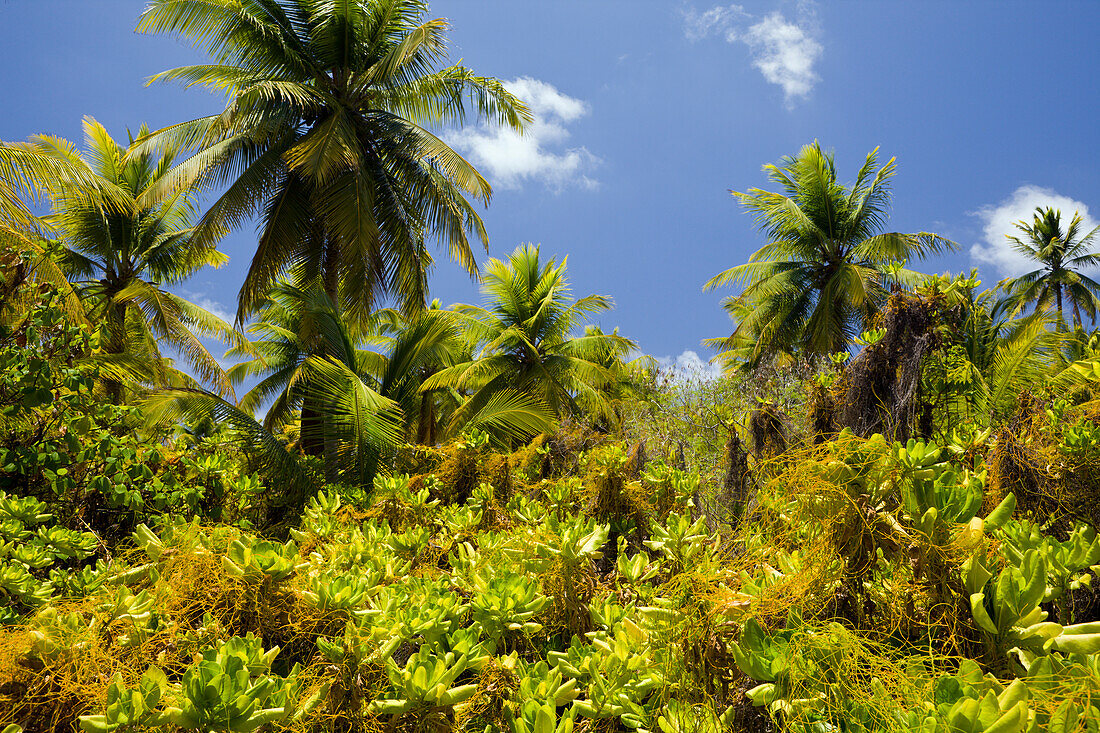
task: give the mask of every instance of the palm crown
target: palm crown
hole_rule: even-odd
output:
[[[896,170],[893,158],[880,168],[876,150],[869,154],[850,188],[838,181],[833,154],[822,150],[818,142],[805,146],[798,155],[764,167],[769,178],[781,188],[777,193],[754,188],[745,193],[731,192],[755,216],[768,241],[747,263],[722,272],[706,283],[705,289],[736,283],[746,284],[742,293],[731,301],[727,309],[742,317],[733,338],[736,343],[747,334],[754,344],[750,357],[751,361],[796,348],[811,356],[846,350],[853,336],[865,327],[884,302],[889,277],[910,281],[917,276],[895,264],[957,246],[932,233],[882,233],[887,221],[890,196],[889,182]]]
[[[1100,300],[1100,284],[1079,271],[1100,264],[1100,254],[1089,251],[1100,226],[1084,234],[1081,216],[1076,211],[1067,229],[1063,230],[1060,211],[1050,207],[1044,209],[1038,206],[1031,223],[1021,220],[1015,224],[1022,236],[1007,235],[1016,251],[1041,264],[1040,268],[1005,282],[1005,287],[1017,309],[1033,302],[1040,309],[1055,305],[1060,323],[1064,324],[1063,311],[1064,299],[1068,301],[1073,310],[1075,326],[1082,327],[1081,310],[1089,316],[1090,321],[1095,319]]]
[[[87,153],[82,157],[68,141],[46,136],[33,137],[27,149],[35,149],[45,158],[63,160],[84,179],[99,179],[98,188],[72,184],[72,178],[55,178],[45,184],[53,209],[44,222],[60,235],[62,267],[73,281],[91,319],[102,323],[107,331],[107,353],[145,358],[158,382],[167,377],[157,342],[158,337],[181,353],[200,378],[214,384],[223,394],[232,391],[223,369],[195,334],[214,336],[238,345],[243,340],[225,321],[162,287],[180,283],[203,266],[221,264],[228,259],[211,244],[197,241],[190,223],[194,215],[190,191],[170,192],[160,185],[171,169],[179,150],[169,147],[155,154],[139,153],[118,144],[96,120],[85,119]],[[111,198],[97,194],[109,190]]]
[[[471,393],[471,397],[457,413],[460,418],[466,412],[476,412],[496,393],[508,387],[536,397],[556,415],[577,413],[582,403],[598,414],[608,409],[605,387],[615,382],[618,375],[602,363],[610,357],[626,353],[636,345],[618,335],[594,330],[580,336],[570,336],[584,315],[609,309],[612,303],[606,296],[590,295],[572,302],[565,274],[566,262],[541,261],[538,246],[526,245],[515,250],[507,262],[492,258],[483,279],[482,289],[489,301],[487,308],[465,305],[455,307],[472,342],[481,346],[477,359],[443,369],[425,381],[425,390],[449,387]]]
[[[153,0],[140,20],[139,31],[180,33],[209,51],[216,63],[175,68],[153,78],[204,86],[229,95],[224,112],[166,128],[155,134],[153,141],[177,141],[200,150],[173,173],[172,184],[230,183],[198,223],[196,238],[206,243],[259,212],[260,232],[258,247],[239,295],[239,318],[259,307],[275,279],[292,270],[306,281],[320,277],[330,298],[342,292],[342,309],[366,314],[378,294],[391,293],[409,308],[422,308],[426,299],[426,271],[432,260],[425,240],[440,239],[451,257],[472,273],[477,271],[469,237],[488,240],[483,224],[470,200],[488,203],[492,188],[477,170],[427,128],[464,123],[471,102],[478,115],[519,129],[530,116],[528,110],[495,79],[480,77],[461,65],[436,68],[446,56],[445,19],[423,20],[428,4],[420,0],[353,0],[337,3],[314,0]],[[337,288],[340,279],[356,287]]]

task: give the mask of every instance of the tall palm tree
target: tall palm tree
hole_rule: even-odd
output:
[[[706,283],[704,290],[742,282],[746,287],[727,309],[742,316],[734,335],[748,335],[753,345],[749,357],[755,363],[776,353],[797,350],[810,358],[846,350],[854,336],[867,327],[884,302],[890,278],[906,283],[918,281],[918,274],[898,268],[896,263],[957,247],[954,243],[932,233],[884,233],[890,199],[889,183],[896,169],[893,157],[880,168],[876,149],[869,154],[850,188],[837,180],[833,153],[824,151],[816,141],[804,147],[797,156],[783,158],[779,165],[765,165],[764,170],[781,191],[771,192],[754,188],[745,193],[730,191],[753,214],[769,241],[752,255],[749,262],[720,273]]]
[[[149,366],[156,382],[165,383],[172,374],[158,344],[164,343],[178,351],[199,377],[227,395],[232,389],[224,371],[198,336],[213,336],[233,344],[243,344],[242,338],[225,321],[162,287],[181,283],[202,267],[221,265],[228,259],[211,244],[198,241],[193,235],[193,191],[165,189],[162,184],[174,164],[178,151],[170,146],[155,154],[138,152],[118,144],[97,121],[88,117],[84,123],[87,152],[82,156],[70,142],[47,136],[33,136],[29,146],[47,158],[62,160],[83,179],[99,182],[93,191],[67,177],[43,182],[53,212],[43,220],[59,238],[59,262],[82,300],[90,320],[103,325],[107,336],[103,351],[120,359],[139,359]],[[107,383],[115,398],[121,395],[121,385],[114,379]],[[111,199],[98,194],[101,190],[112,193]]]
[[[565,273],[567,261],[542,263],[538,246],[526,245],[517,248],[506,262],[492,258],[483,279],[482,290],[489,302],[487,308],[468,305],[454,306],[471,341],[480,348],[474,359],[441,370],[424,381],[423,390],[449,388],[470,395],[451,420],[460,420],[480,410],[502,391],[510,390],[533,397],[555,415],[582,415],[587,410],[598,415],[611,414],[608,388],[623,375],[603,364],[611,357],[629,352],[636,344],[616,334],[592,331],[580,336],[570,335],[585,314],[609,310],[612,304],[608,297],[593,294],[572,302]]]
[[[275,280],[293,270],[304,282],[319,278],[327,295],[349,313],[366,315],[379,294],[393,294],[407,311],[424,307],[426,300],[426,271],[432,260],[425,241],[439,239],[452,257],[474,275],[477,271],[469,236],[487,242],[486,230],[471,201],[488,203],[492,188],[476,169],[428,129],[464,123],[471,104],[477,115],[521,130],[531,113],[495,78],[481,77],[461,65],[437,68],[446,56],[446,19],[424,20],[428,7],[424,0],[151,0],[137,30],[180,34],[211,53],[216,63],[175,68],[152,78],[203,86],[228,95],[224,112],[166,128],[154,134],[150,144],[175,141],[200,149],[173,172],[170,185],[230,184],[197,224],[198,241],[213,241],[254,214],[260,217],[259,244],[239,295],[239,320],[259,308]]]
[[[1005,282],[1004,287],[1013,300],[1017,310],[1033,302],[1039,310],[1050,306],[1052,300],[1060,323],[1064,327],[1063,307],[1066,300],[1072,306],[1075,329],[1082,327],[1081,310],[1085,311],[1091,322],[1095,319],[1100,300],[1100,284],[1081,272],[1082,269],[1100,264],[1100,253],[1089,251],[1100,226],[1082,235],[1082,219],[1076,211],[1067,229],[1062,230],[1061,211],[1051,208],[1036,207],[1032,223],[1022,220],[1015,224],[1022,236],[1007,235],[1015,250],[1040,264],[1040,268]]]
[[[77,323],[87,323],[87,313],[60,266],[50,241],[49,225],[31,209],[33,205],[41,202],[47,195],[47,188],[66,186],[72,197],[84,195],[85,203],[105,205],[111,211],[120,212],[128,210],[128,198],[125,193],[87,169],[85,165],[74,165],[68,152],[24,142],[0,142],[0,267],[4,274],[0,297],[0,323],[25,314],[24,300],[30,290],[25,285],[32,283],[45,284],[58,290],[67,317]]]

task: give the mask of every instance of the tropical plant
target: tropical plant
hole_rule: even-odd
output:
[[[993,289],[975,293],[981,282],[973,270],[968,277],[959,276],[952,280],[937,276],[932,277],[917,291],[935,301],[942,300],[941,312],[951,315],[939,330],[945,342],[941,353],[935,355],[926,376],[934,377],[930,382],[932,396],[943,401],[960,397],[975,409],[973,414],[954,414],[955,424],[963,417],[987,424],[987,420],[1008,415],[1014,408],[1018,396],[1050,376],[1060,360],[1059,349],[1066,339],[1051,331],[1049,318],[1041,311],[1021,317],[1014,317],[1012,299],[1000,298]]]
[[[508,261],[491,259],[481,287],[489,306],[455,305],[455,310],[471,342],[480,347],[473,359],[441,370],[424,381],[422,390],[451,389],[471,395],[452,415],[451,424],[461,424],[504,399],[525,396],[533,399],[528,427],[532,435],[547,427],[546,411],[556,416],[613,415],[609,397],[624,373],[615,366],[604,366],[604,362],[621,362],[621,356],[636,345],[616,333],[591,331],[581,336],[569,335],[583,315],[608,310],[612,303],[606,296],[590,295],[572,302],[565,273],[566,262],[542,262],[538,245],[522,245],[513,252]]]
[[[445,19],[423,20],[429,5],[423,0],[354,0],[338,3],[295,0],[152,0],[137,26],[139,31],[179,34],[208,51],[216,63],[165,70],[152,79],[206,87],[229,96],[224,112],[161,129],[150,140],[151,144],[185,145],[199,150],[173,171],[168,188],[226,181],[230,184],[197,224],[196,240],[207,244],[256,213],[261,219],[258,247],[239,295],[239,319],[260,307],[272,283],[293,268],[310,280],[320,277],[329,298],[342,297],[341,310],[366,314],[379,294],[390,293],[413,311],[425,305],[428,238],[441,239],[451,257],[472,273],[478,271],[468,236],[488,241],[484,226],[469,198],[487,204],[492,188],[477,170],[427,128],[463,124],[471,104],[477,115],[519,130],[531,118],[527,108],[496,79],[478,76],[462,65],[437,68],[447,55]]]
[[[47,223],[33,211],[33,207],[46,197],[48,189],[64,185],[72,197],[83,196],[87,205],[103,204],[112,212],[120,213],[128,210],[129,198],[126,193],[81,164],[75,165],[66,151],[51,146],[45,147],[28,142],[17,143],[0,141],[0,262],[4,267],[0,293],[0,317],[7,316],[6,311],[24,283],[47,283],[64,292],[67,313],[79,322],[85,320],[84,310],[57,261],[51,254]]]
[[[649,395],[649,383],[658,363],[652,356],[644,355],[629,358],[636,348],[636,343],[619,337],[618,328],[614,328],[610,334],[605,334],[599,325],[585,325],[584,337],[600,340],[604,336],[613,337],[604,341],[602,355],[598,355],[594,361],[613,374],[612,380],[598,390],[594,399],[586,392],[578,392],[578,403],[586,413],[596,417],[610,427],[616,427],[621,424],[622,418],[620,406],[626,400],[633,399],[644,401]]]
[[[428,378],[440,370],[470,360],[470,348],[453,311],[442,309],[437,299],[427,309],[415,313],[398,315],[392,322],[381,326],[384,355],[376,372],[379,391],[401,405],[405,417],[406,429],[409,439],[421,444],[431,445],[468,429],[475,429],[481,420],[475,417],[471,424],[455,424],[450,432],[446,430],[450,417],[461,403],[462,397],[451,390],[422,391],[421,387]],[[480,418],[490,418],[489,413],[483,413]]]
[[[44,221],[60,236],[59,266],[71,279],[90,319],[106,328],[105,351],[115,361],[134,370],[135,374],[152,374],[156,383],[191,383],[190,379],[170,369],[161,354],[161,343],[181,353],[194,371],[224,395],[232,391],[223,369],[196,334],[217,337],[232,344],[243,344],[241,337],[223,320],[163,287],[182,282],[202,267],[220,265],[228,259],[210,242],[203,243],[192,237],[193,192],[183,189],[169,191],[162,186],[180,150],[170,146],[155,154],[134,152],[132,136],[129,147],[120,146],[97,121],[88,117],[84,123],[87,151],[82,157],[69,142],[49,136],[32,137],[31,145],[42,157],[64,160],[70,168],[103,180],[95,190],[76,189],[67,177],[43,182],[53,211]],[[98,190],[126,196],[125,208],[119,212],[116,199],[98,196]],[[122,385],[112,379],[107,382],[116,399],[121,393]]]
[[[366,319],[351,323],[342,318],[333,301],[318,287],[299,287],[282,281],[274,286],[249,333],[259,337],[247,347],[257,356],[230,369],[230,377],[236,382],[257,377],[261,380],[241,398],[240,409],[251,414],[270,404],[263,421],[264,430],[275,433],[297,421],[300,427],[300,448],[309,455],[324,455],[328,480],[335,480],[342,470],[347,480],[369,484],[373,460],[399,440],[401,432],[431,442],[446,435],[439,424],[439,416],[450,414],[459,400],[448,391],[440,394],[422,393],[419,388],[427,373],[458,360],[465,352],[453,314],[434,306],[408,316],[389,310],[377,310]],[[506,434],[527,434],[533,415],[542,415],[519,396],[507,395],[510,399],[498,402],[450,427],[456,432],[484,424],[495,426]],[[358,455],[360,470],[351,477],[346,456]],[[346,444],[356,436],[373,435],[353,450]]]
[[[1016,251],[1039,264],[1040,268],[1002,283],[1017,311],[1034,302],[1037,309],[1047,309],[1053,300],[1059,323],[1064,328],[1063,306],[1072,307],[1074,328],[1083,327],[1082,309],[1092,322],[1100,305],[1100,284],[1083,273],[1083,269],[1100,265],[1100,253],[1090,251],[1100,227],[1082,233],[1082,218],[1076,211],[1067,228],[1063,229],[1060,211],[1051,207],[1037,207],[1031,223],[1023,219],[1015,224],[1021,235],[1006,235]]]
[[[48,284],[62,293],[67,316],[78,322],[86,322],[86,312],[54,255],[56,249],[46,237],[48,226],[31,208],[45,199],[47,184],[56,187],[63,180],[75,196],[83,192],[91,199],[96,198],[107,203],[112,211],[125,211],[126,195],[82,166],[73,166],[70,159],[53,149],[44,149],[30,143],[9,143],[0,141],[0,274],[0,322],[7,323],[20,318],[27,309],[27,285]]]
[[[888,284],[916,282],[917,275],[896,265],[900,262],[955,248],[956,244],[932,233],[883,233],[890,199],[889,183],[895,172],[894,158],[879,167],[877,148],[868,155],[851,188],[838,182],[833,153],[824,151],[816,141],[804,147],[797,156],[783,158],[779,165],[764,165],[769,178],[782,189],[777,193],[754,188],[745,193],[731,192],[756,217],[769,242],[752,255],[748,263],[728,269],[707,281],[704,290],[731,284],[745,283],[744,291],[727,302],[727,310],[741,319],[730,340],[730,348],[744,347],[746,333],[755,344],[748,355],[752,364],[778,353],[795,350],[813,358],[847,350],[854,336],[871,327],[870,320],[884,303]]]
[[[317,480],[310,468],[282,437],[270,432],[250,414],[233,403],[205,390],[178,387],[169,389],[158,390],[143,400],[142,407],[148,423],[164,422],[192,425],[210,422],[226,426],[228,441],[240,449],[249,469],[263,476],[268,486],[279,486],[280,491],[270,497],[268,505],[273,508],[288,504],[299,505],[316,489]]]
[[[252,415],[269,405],[263,421],[264,429],[278,431],[301,416],[301,446],[308,455],[322,455],[326,417],[322,412],[317,387],[321,362],[338,362],[356,375],[363,371],[360,363],[366,353],[360,350],[362,331],[342,318],[333,301],[316,286],[297,286],[281,281],[272,287],[255,323],[247,331],[258,338],[248,346],[255,354],[253,359],[235,365],[228,374],[235,384],[257,376],[261,380],[240,399],[239,407]],[[376,321],[387,316],[380,311],[372,317]],[[245,355],[242,351],[229,351],[230,356]]]

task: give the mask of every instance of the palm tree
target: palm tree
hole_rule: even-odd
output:
[[[471,396],[456,412],[451,421],[460,421],[479,411],[508,389],[534,398],[554,415],[612,415],[609,389],[622,375],[606,364],[636,347],[634,343],[618,335],[592,331],[580,336],[569,335],[585,314],[608,310],[612,304],[606,296],[590,295],[574,302],[569,295],[565,261],[541,263],[538,246],[525,245],[516,249],[507,262],[492,258],[483,277],[482,290],[489,300],[488,308],[466,305],[454,307],[471,341],[480,347],[475,359],[441,370],[424,381],[423,390],[450,388]]]
[[[369,354],[360,350],[361,335],[354,324],[345,323],[333,301],[317,286],[301,287],[280,281],[269,292],[268,299],[258,312],[258,320],[248,330],[258,338],[247,347],[255,357],[231,368],[228,376],[235,384],[257,376],[261,380],[241,398],[238,407],[252,416],[270,402],[262,424],[264,430],[275,434],[296,421],[300,428],[300,446],[305,454],[324,457],[328,480],[335,481],[342,469],[337,454],[337,422],[329,408],[338,401],[337,396],[321,387],[331,383],[336,370],[341,373],[344,387],[360,388],[363,361]],[[393,422],[396,406],[375,392],[369,385],[363,384],[366,393],[363,399],[368,405],[353,431],[357,435],[380,434],[372,426],[378,413],[383,421]],[[245,356],[245,350],[230,350],[229,357]],[[377,318],[386,317],[379,311]]]
[[[748,263],[724,271],[707,282],[704,289],[744,282],[745,288],[726,309],[743,317],[733,335],[747,335],[752,346],[749,356],[753,364],[780,352],[797,350],[811,358],[846,350],[854,336],[866,328],[885,300],[891,277],[905,284],[919,280],[918,274],[898,268],[896,263],[957,247],[954,243],[932,233],[883,233],[890,199],[889,182],[896,170],[893,158],[880,168],[876,149],[868,155],[851,188],[837,181],[833,154],[814,142],[794,157],[784,157],[779,164],[763,166],[770,179],[782,189],[777,193],[753,188],[745,193],[730,191],[749,211],[753,211],[769,242],[752,255]]]
[[[73,197],[84,195],[86,202],[96,202],[116,212],[126,211],[128,206],[126,194],[82,165],[74,165],[68,152],[29,143],[0,141],[0,267],[4,272],[3,285],[0,289],[0,322],[20,318],[26,311],[24,300],[29,291],[28,284],[43,284],[56,289],[62,297],[61,303],[68,318],[77,323],[87,323],[87,313],[60,266],[50,241],[47,223],[33,213],[32,206],[45,198],[47,189],[65,185]]]
[[[451,257],[475,275],[477,267],[469,241],[471,235],[487,243],[485,227],[469,199],[488,204],[492,188],[477,170],[427,128],[463,124],[472,103],[477,115],[521,130],[531,113],[496,79],[478,76],[460,64],[437,69],[446,54],[446,19],[423,20],[428,8],[425,0],[348,0],[340,3],[309,0],[151,0],[137,30],[180,34],[208,51],[216,63],[172,69],[152,78],[204,86],[229,96],[224,112],[157,131],[149,143],[181,142],[200,150],[174,170],[170,185],[230,183],[197,224],[198,241],[213,241],[254,214],[260,217],[259,244],[239,295],[238,320],[259,308],[276,279],[293,271],[303,282],[320,279],[330,300],[340,295],[342,310],[359,316],[368,313],[379,294],[392,294],[410,312],[426,305],[426,271],[432,261],[425,240],[440,239]]]
[[[1095,319],[1100,300],[1100,284],[1082,273],[1081,269],[1100,264],[1100,253],[1091,252],[1090,247],[1100,227],[1081,235],[1082,219],[1076,211],[1067,229],[1063,230],[1060,211],[1053,208],[1036,207],[1032,223],[1022,220],[1014,224],[1023,237],[1007,235],[1016,251],[1041,264],[1041,268],[1004,282],[1004,288],[1012,298],[1017,310],[1033,302],[1039,310],[1048,307],[1053,299],[1060,326],[1064,327],[1063,306],[1065,300],[1072,306],[1075,328],[1082,328],[1081,310],[1085,311],[1091,322]]]
[[[303,288],[282,282],[273,287],[250,332],[258,338],[249,345],[254,358],[233,367],[229,374],[234,383],[257,377],[261,380],[240,400],[239,408],[251,415],[270,403],[261,427],[274,434],[298,421],[302,427],[300,445],[305,453],[324,457],[331,478],[343,469],[335,456],[336,446],[331,439],[339,422],[330,415],[327,406],[337,401],[331,388],[334,365],[342,372],[345,392],[350,384],[364,393],[363,401],[375,403],[383,421],[402,424],[405,437],[427,445],[471,427],[490,429],[507,436],[519,436],[550,425],[550,417],[524,397],[509,392],[444,432],[439,423],[453,412],[462,397],[447,390],[429,394],[419,391],[424,380],[438,370],[462,360],[468,353],[454,313],[438,308],[438,304],[410,316],[391,310],[374,311],[369,322],[345,322],[335,305],[319,287]],[[371,415],[366,410],[355,419],[364,424],[345,433],[381,435],[370,423]]]
[[[156,154],[134,152],[132,137],[129,148],[120,146],[97,121],[88,117],[84,123],[88,151],[82,157],[70,142],[47,136],[35,136],[28,145],[46,159],[62,160],[84,180],[96,180],[97,186],[91,190],[68,177],[43,181],[53,212],[43,220],[59,237],[59,262],[83,302],[90,321],[102,324],[106,332],[105,353],[119,360],[143,362],[157,383],[189,381],[169,368],[160,351],[160,341],[179,351],[196,374],[225,395],[233,391],[224,371],[196,334],[213,336],[236,345],[244,342],[225,321],[162,287],[180,283],[202,267],[220,265],[228,259],[212,245],[197,241],[189,221],[194,217],[193,191],[170,191],[161,185],[174,164],[178,150],[169,147]],[[121,383],[110,378],[108,388],[114,398],[121,397]],[[111,199],[98,194],[101,190],[111,192]]]
[[[444,435],[442,425],[461,402],[461,397],[447,390],[425,392],[420,389],[425,380],[440,370],[468,360],[470,353],[454,311],[442,309],[440,302],[435,299],[428,309],[410,314],[399,314],[387,323],[381,324],[380,333],[384,353],[379,355],[374,371],[380,392],[400,404],[404,413],[407,439],[423,445],[435,445]]]
[[[614,328],[610,334],[606,334],[599,325],[586,325],[583,336],[603,345],[602,351],[596,350],[593,361],[611,373],[612,378],[597,388],[593,396],[587,391],[578,392],[578,404],[585,413],[595,418],[599,427],[618,427],[621,423],[621,405],[627,400],[646,401],[652,394],[649,384],[652,375],[658,366],[658,362],[650,355],[636,355],[631,360],[630,355],[636,354],[636,343],[619,336],[618,327]]]
[[[750,328],[741,326],[746,320],[752,318],[756,309],[746,297],[730,296],[722,300],[722,306],[734,324],[734,331],[728,336],[703,339],[703,345],[717,352],[710,362],[720,365],[725,374],[731,374],[740,370],[750,371],[757,365],[761,341],[769,341],[768,336],[763,333],[752,333]],[[775,366],[793,365],[797,360],[793,345],[772,342],[766,354]]]

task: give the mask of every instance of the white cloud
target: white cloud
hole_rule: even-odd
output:
[[[786,100],[790,104],[794,98],[806,98],[819,78],[812,68],[823,50],[822,45],[808,35],[802,27],[788,22],[778,13],[774,13],[749,28],[744,38],[754,55],[753,65],[760,70],[767,81],[783,88]]]
[[[728,43],[744,43],[750,50],[753,66],[760,70],[766,81],[782,87],[788,108],[798,99],[807,98],[819,78],[813,67],[825,49],[815,37],[812,3],[802,3],[799,8],[799,22],[789,22],[778,10],[753,23],[754,17],[739,5],[717,6],[702,12],[689,7],[684,13],[684,33],[689,40],[696,41],[715,35],[723,38]]]
[[[702,12],[697,11],[694,7],[690,7],[684,11],[684,31],[687,38],[693,41],[701,40],[713,34],[724,36],[727,42],[733,43],[738,40],[739,26],[743,21],[752,17],[739,5],[717,6]]]
[[[535,119],[522,134],[501,126],[469,128],[450,132],[444,137],[450,145],[470,158],[487,176],[493,184],[506,188],[519,188],[528,180],[540,180],[555,191],[574,185],[590,190],[598,188],[599,182],[588,175],[601,161],[584,147],[566,147],[570,136],[568,125],[589,113],[588,105],[582,100],[565,95],[551,84],[527,77],[522,77],[505,83],[506,87],[529,106]]]
[[[1016,235],[1020,232],[1015,226],[1016,222],[1023,220],[1031,223],[1036,207],[1052,207],[1061,210],[1063,225],[1067,227],[1075,211],[1081,215],[1083,222],[1083,231],[1088,232],[1098,224],[1090,217],[1087,205],[1050,189],[1032,185],[1024,185],[1015,190],[1009,197],[995,205],[987,206],[973,213],[983,222],[983,242],[974,244],[970,250],[971,256],[976,261],[993,265],[1005,276],[1017,276],[1036,269],[1035,262],[1015,251],[1006,235]]]
[[[235,319],[235,314],[231,312],[228,308],[221,303],[209,297],[203,292],[192,292],[184,291],[181,295],[195,305],[209,312],[213,315],[223,320],[232,325]]]
[[[674,358],[669,356],[655,358],[658,364],[662,369],[670,371],[676,376],[685,379],[697,379],[706,380],[718,378],[723,374],[720,365],[707,363],[693,350],[686,350]]]

